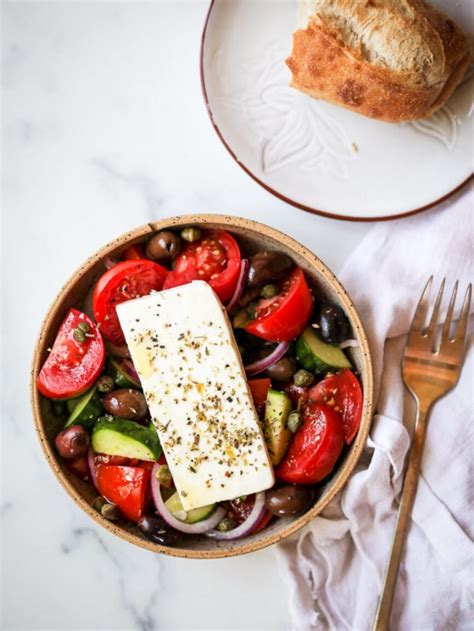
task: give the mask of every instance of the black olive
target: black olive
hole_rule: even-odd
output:
[[[140,530],[149,540],[162,545],[169,546],[173,546],[177,544],[179,539],[179,533],[169,527],[163,519],[156,515],[147,515],[140,518],[138,522],[138,527]]]
[[[172,260],[177,256],[181,249],[181,240],[176,234],[170,231],[160,231],[155,234],[148,242],[146,246],[145,253],[147,257],[153,260],[166,261]]]
[[[320,309],[318,323],[320,328],[319,333],[322,339],[327,342],[333,344],[337,344],[342,342],[347,339],[350,328],[349,322],[343,310],[338,305],[326,303],[323,303]]]
[[[148,411],[146,400],[142,392],[137,390],[124,388],[107,393],[103,398],[104,407],[106,411],[114,416],[137,421],[142,419],[147,415]]]
[[[250,263],[247,282],[247,286],[251,288],[257,287],[261,287],[281,278],[290,270],[293,265],[292,261],[287,255],[280,252],[272,251],[260,251],[250,259]]]
[[[296,371],[296,362],[294,358],[290,357],[284,357],[270,367],[266,371],[267,376],[277,381],[286,381],[291,380]]]
[[[56,449],[61,457],[67,459],[72,459],[83,455],[87,452],[89,445],[89,436],[86,429],[78,424],[64,429],[56,436],[55,441]]]
[[[309,509],[314,499],[314,494],[311,487],[292,485],[273,488],[265,492],[265,505],[268,511],[274,515],[282,517],[287,516],[295,516],[303,513]]]

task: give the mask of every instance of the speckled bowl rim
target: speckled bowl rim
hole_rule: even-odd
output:
[[[373,396],[373,379],[371,355],[367,338],[358,314],[349,296],[330,269],[306,247],[287,235],[262,223],[230,215],[208,214],[193,214],[173,217],[145,224],[118,237],[89,257],[80,268],[73,273],[57,295],[43,320],[33,356],[30,383],[31,401],[35,426],[46,460],[61,485],[81,509],[102,527],[124,540],[151,551],[182,558],[211,559],[230,557],[252,552],[279,542],[300,530],[322,511],[341,490],[349,478],[364,448],[372,420]],[[241,544],[229,549],[223,547],[212,550],[199,550],[161,546],[145,540],[105,519],[97,513],[72,485],[59,466],[57,456],[45,433],[40,403],[42,398],[36,387],[36,377],[40,369],[40,363],[49,330],[67,295],[80,279],[99,262],[116,250],[157,230],[178,227],[190,224],[221,224],[227,228],[249,230],[279,242],[285,247],[301,256],[317,274],[321,274],[331,286],[350,318],[353,330],[361,348],[364,377],[364,398],[362,419],[359,431],[348,455],[333,479],[332,484],[310,510],[280,531],[251,541],[242,540]]]

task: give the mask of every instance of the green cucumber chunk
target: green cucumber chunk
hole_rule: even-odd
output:
[[[308,327],[298,339],[296,343],[296,355],[299,362],[305,369],[319,375],[335,369],[347,368],[351,368],[351,363],[344,353],[338,346],[329,344],[322,341],[311,327]]]
[[[215,509],[216,504],[213,504],[197,508],[186,511],[184,510],[180,500],[179,494],[176,491],[165,503],[166,508],[179,520],[189,524],[192,524],[203,520],[210,516]]]
[[[264,423],[264,433],[265,439],[272,463],[275,466],[281,462],[287,450],[292,435],[287,426],[287,420],[292,408],[291,400],[286,393],[270,389],[268,392],[265,408]]]
[[[67,409],[70,414],[64,427],[69,427],[73,425],[82,425],[87,428],[92,428],[97,419],[103,411],[103,405],[102,400],[97,390],[96,386],[95,386],[81,396],[67,402]]]
[[[120,361],[114,358],[110,357],[108,363],[107,371],[113,379],[116,385],[122,388],[126,388],[141,389],[141,384],[125,371],[124,367],[121,365]]]
[[[118,418],[109,419],[105,417],[101,417],[97,421],[92,432],[91,443],[93,451],[97,453],[103,453],[109,455],[116,455],[148,461],[157,461],[161,453],[161,447],[155,427],[151,424],[147,427],[130,420]]]

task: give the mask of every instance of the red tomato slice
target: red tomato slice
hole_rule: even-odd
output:
[[[144,259],[143,248],[141,244],[137,243],[130,246],[123,252],[122,256],[122,260],[135,260]]]
[[[247,332],[264,339],[277,342],[290,341],[297,337],[305,328],[311,315],[313,300],[304,276],[303,271],[299,268],[295,268],[284,282],[281,291],[273,298],[260,300],[257,305],[256,310],[257,317],[245,328]]]
[[[85,314],[75,309],[70,309],[58,332],[52,349],[37,378],[37,388],[45,396],[56,399],[66,399],[76,397],[88,389],[98,377],[102,370],[105,360],[105,349],[103,340],[94,322]],[[89,328],[85,342],[79,342],[74,339],[74,329],[81,323],[87,324]]]
[[[150,477],[150,470],[140,467],[121,466],[100,464],[97,468],[97,485],[100,493],[109,501],[117,505],[124,517],[132,521],[137,522],[143,514],[147,495],[147,489]]]
[[[146,259],[138,259],[136,260],[124,261],[117,264],[102,275],[96,284],[93,294],[93,311],[101,332],[108,340],[117,345],[124,344],[125,340],[116,312],[116,305],[125,301],[147,295],[153,290],[161,290],[168,271],[157,263]]]
[[[265,405],[267,397],[268,391],[271,386],[271,380],[268,378],[264,378],[262,379],[254,379],[248,381],[249,387],[251,391],[255,407],[260,412]]]
[[[363,398],[361,386],[359,381],[350,369],[343,369],[342,371],[328,376],[316,385],[310,389],[308,397],[311,402],[321,403],[333,407],[335,411],[341,415],[344,431],[345,442],[349,444],[352,442],[359,428],[362,416],[362,404]]]
[[[322,480],[331,472],[342,450],[344,443],[344,434],[340,416],[330,407],[318,404],[310,404],[305,408],[303,416],[303,424],[296,434],[283,461],[274,471],[277,478],[286,482],[300,484],[313,484]]]
[[[223,303],[228,302],[233,295],[238,279],[241,263],[241,257],[238,244],[230,234],[224,231],[219,230],[205,233],[199,241],[187,244],[175,260],[173,271],[169,273],[164,284],[165,289],[186,284],[194,280],[203,280],[208,282]]]

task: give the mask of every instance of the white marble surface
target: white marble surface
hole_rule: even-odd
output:
[[[198,68],[200,35],[207,2],[3,2],[3,231],[2,474],[2,629],[288,629],[287,595],[271,548],[242,558],[209,562],[164,558],[134,547],[101,530],[71,502],[46,465],[34,433],[29,405],[29,364],[42,317],[61,284],[89,254],[116,235],[151,219],[188,212],[223,212],[259,219],[287,232],[308,245],[337,272],[370,225],[337,222],[304,214],[269,195],[237,168],[213,132],[202,101]]]

